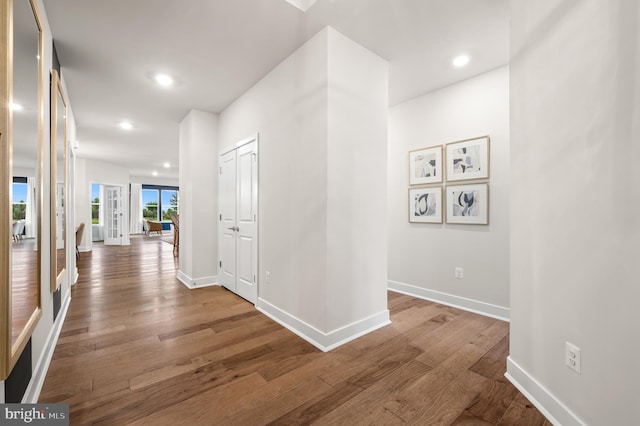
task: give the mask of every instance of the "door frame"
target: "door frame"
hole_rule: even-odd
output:
[[[250,143],[255,142],[256,169],[255,214],[255,229],[254,262],[256,293],[256,300],[254,305],[257,306],[260,295],[260,278],[259,267],[260,263],[259,256],[259,241],[260,229],[259,225],[260,219],[259,203],[260,197],[260,176],[259,133],[256,133],[237,142],[234,147],[221,152],[218,154],[219,173],[221,173],[220,159],[225,155],[242,147]],[[218,263],[220,268],[221,261],[223,240],[221,230],[222,222],[218,219]],[[218,217],[221,217],[221,199],[220,182],[218,182]],[[237,270],[235,276],[237,280]],[[237,172],[237,163],[236,164],[236,174]],[[237,210],[236,217],[237,219]]]
[[[117,186],[105,185],[103,190],[105,201],[104,205],[105,207],[105,214],[106,222],[104,232],[105,232],[104,245],[122,245],[124,233],[123,228],[123,219],[124,215],[123,200],[123,187]],[[116,229],[120,235],[113,238],[107,237],[110,230],[108,225],[111,211],[106,209],[109,207],[109,202],[110,196],[108,195],[112,190],[117,194],[115,199],[116,201],[115,213],[116,221]]]
[[[96,184],[102,186],[100,205],[100,214],[102,218],[104,215],[104,205],[105,201],[104,192],[104,187],[108,186],[121,188],[122,198],[121,202],[122,212],[122,236],[120,244],[122,246],[126,246],[130,245],[129,225],[130,207],[129,198],[130,188],[129,184],[125,185],[118,183],[110,183],[93,179],[89,181],[88,193],[90,201],[89,204],[89,208],[88,223],[85,223],[85,229],[89,234],[89,250],[92,250],[93,246],[93,241],[91,237],[92,228],[91,217],[91,185]]]

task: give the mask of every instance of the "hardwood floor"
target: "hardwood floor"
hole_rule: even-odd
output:
[[[189,290],[175,279],[178,260],[172,256],[172,246],[155,238],[133,238],[131,247],[94,246],[93,253],[83,253],[79,263],[80,282],[72,289],[72,302],[39,401],[70,404],[71,424],[202,425],[299,425],[303,424],[362,425],[547,425],[551,424],[504,378],[509,327],[507,323],[395,293],[388,293],[392,324],[325,354],[255,310],[252,305],[220,287]]]
[[[38,272],[38,254],[36,250],[35,240],[30,238],[26,238],[12,242],[12,279],[11,286],[12,296],[11,300],[12,306],[11,338],[12,344],[17,338],[38,306],[38,287],[39,281]]]

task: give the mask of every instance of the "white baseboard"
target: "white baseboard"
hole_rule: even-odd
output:
[[[431,301],[435,302],[467,311],[508,322],[510,321],[510,309],[508,308],[479,301],[449,294],[390,280],[388,282],[388,289],[392,291]]]
[[[207,287],[212,286],[219,286],[218,280],[218,276],[213,276],[194,279],[183,273],[180,269],[177,275],[177,279],[184,284],[187,288],[192,289]]]
[[[536,407],[549,421],[555,425],[570,426],[584,426],[584,423],[541,384],[531,376],[514,361],[509,356],[507,359],[507,371],[504,376],[528,399],[533,403]]]
[[[71,300],[70,291],[67,291],[65,299],[63,300],[61,308],[50,332],[43,350],[34,370],[31,380],[22,399],[22,404],[26,403],[33,404],[38,402],[39,396],[43,386],[50,363],[67,313]]]
[[[391,323],[389,319],[389,311],[385,310],[330,332],[325,333],[310,325],[264,300],[259,298],[255,308],[261,312],[324,352],[327,352],[355,339],[375,330]]]

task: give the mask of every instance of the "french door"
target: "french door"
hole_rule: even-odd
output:
[[[221,285],[254,304],[257,300],[257,278],[258,254],[257,235],[258,177],[257,136],[245,141],[237,148],[220,156],[220,183],[219,194],[220,198],[219,231],[219,278]]]
[[[104,219],[105,217],[104,244],[107,245],[122,245],[123,236],[122,231],[122,220],[123,216],[122,199],[122,187],[114,186],[104,186],[105,204]]]

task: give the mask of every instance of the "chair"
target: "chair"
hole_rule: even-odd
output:
[[[169,214],[169,215],[174,227],[173,246],[173,253],[175,257],[179,251],[179,220],[178,216],[172,213]]]
[[[162,222],[154,221],[148,221],[148,219],[145,223],[146,231],[145,231],[148,236],[152,232],[156,232],[156,233],[161,235],[162,233]]]
[[[80,223],[77,229],[76,228],[75,243],[76,258],[79,259],[80,257],[79,246],[81,242],[85,225],[84,223]]]
[[[12,227],[12,232],[13,240],[14,242],[18,241],[22,239],[25,227],[25,221],[23,218],[22,220],[14,221]]]
[[[17,241],[19,229],[19,221],[13,221],[12,228],[12,239],[14,242]]]

